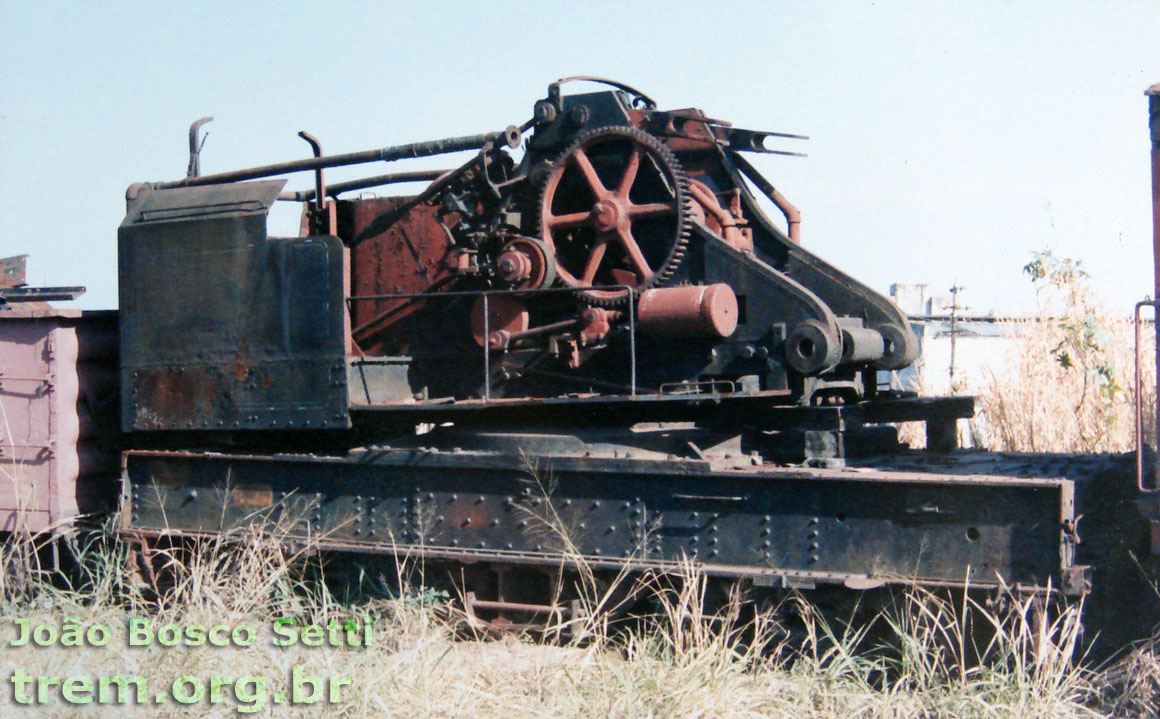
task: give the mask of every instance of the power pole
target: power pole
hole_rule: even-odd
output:
[[[950,289],[952,298],[950,320],[950,339],[951,343],[950,348],[949,379],[949,389],[952,395],[955,393],[954,383],[955,379],[956,346],[957,334],[957,317],[959,309],[966,309],[965,307],[961,307],[958,302],[958,294],[965,289],[955,282]]]

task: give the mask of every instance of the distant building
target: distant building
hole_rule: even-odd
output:
[[[926,395],[943,395],[951,393],[952,344],[953,349],[954,383],[956,388],[969,387],[977,389],[983,385],[984,369],[1001,365],[1023,326],[1035,318],[972,314],[969,307],[955,308],[955,299],[950,295],[933,295],[927,283],[896,283],[890,287],[890,296],[908,315],[920,346],[919,360],[912,366],[892,374],[891,382],[896,388],[920,392]]]

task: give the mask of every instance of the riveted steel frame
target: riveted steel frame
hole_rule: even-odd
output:
[[[308,456],[254,456],[137,451],[124,455],[123,529],[143,535],[208,535],[237,530],[256,522],[289,541],[312,541],[321,549],[530,565],[555,565],[584,561],[594,567],[669,568],[691,558],[709,574],[748,578],[763,585],[800,586],[839,584],[861,588],[909,582],[930,586],[1014,586],[1034,590],[1054,587],[1072,595],[1085,592],[1086,572],[1074,564],[1074,512],[1071,480],[799,468],[715,469],[711,461],[560,457],[547,460],[464,451],[375,450],[340,458]]]

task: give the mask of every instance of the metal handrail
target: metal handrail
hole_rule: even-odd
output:
[[[532,289],[474,290],[458,290],[442,292],[399,293],[349,296],[346,300],[348,308],[353,302],[383,300],[437,299],[457,297],[483,297],[483,341],[484,402],[490,401],[490,357],[491,351],[488,341],[490,334],[489,311],[489,296],[496,295],[522,296],[533,294],[556,293],[574,293],[592,290],[625,290],[629,301],[628,310],[630,361],[630,396],[637,396],[637,366],[635,309],[637,298],[634,293],[634,287],[626,285],[604,285],[606,286],[559,287]]]
[[[1155,493],[1160,492],[1160,463],[1157,463],[1154,487],[1144,487],[1143,416],[1143,399],[1142,395],[1143,379],[1140,355],[1141,333],[1141,307],[1150,306],[1160,313],[1160,300],[1153,300],[1149,298],[1136,303],[1134,310],[1134,358],[1135,366],[1134,389],[1134,397],[1136,453],[1136,482],[1139,491],[1143,493]]]

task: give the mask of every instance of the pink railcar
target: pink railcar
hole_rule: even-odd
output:
[[[0,310],[0,531],[44,532],[71,529],[79,517],[115,508],[118,467],[117,384],[118,333],[116,313],[45,309]]]

